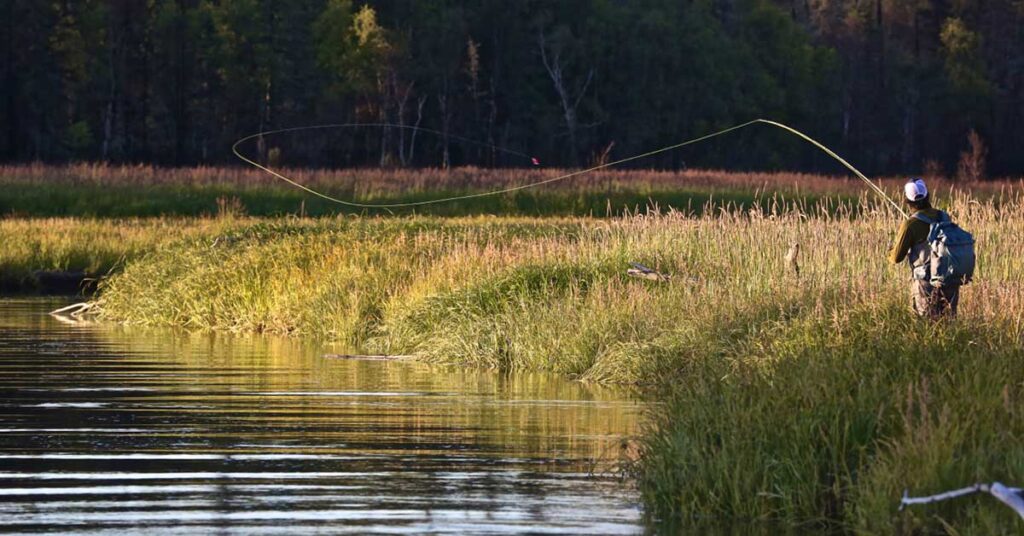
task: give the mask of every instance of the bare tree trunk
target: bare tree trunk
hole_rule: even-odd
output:
[[[882,0],[876,0],[876,16],[878,28],[878,44],[879,50],[877,83],[879,84],[879,88],[884,91],[886,84],[885,69],[886,71],[886,33],[884,23],[884,18]]]
[[[185,34],[185,19],[186,7],[183,0],[177,0],[176,4],[178,11],[174,26],[174,35],[177,58],[175,68],[174,81],[175,85],[173,110],[174,120],[174,152],[173,161],[175,165],[181,165],[185,148],[185,138],[187,134],[186,99]]]
[[[389,151],[389,140],[391,133],[391,129],[387,126],[389,122],[389,110],[391,102],[390,89],[390,84],[388,80],[381,79],[378,74],[377,88],[380,96],[378,112],[378,122],[383,125],[381,129],[379,167],[387,167],[391,162]]]
[[[473,138],[480,139],[476,132],[481,123],[480,118],[480,97],[483,95],[479,88],[480,62],[479,46],[471,37],[467,39],[467,60],[466,73],[469,79],[467,82],[466,89],[473,103],[473,117],[471,127],[471,131]],[[483,148],[478,147],[474,147],[474,151],[477,163],[484,157]]]
[[[378,121],[384,125],[381,127],[380,148],[380,154],[378,164],[379,167],[386,167],[388,163],[387,153],[388,149],[387,145],[388,127],[386,126],[387,120],[387,115],[386,108],[382,105],[379,110]]]
[[[264,95],[260,117],[258,132],[262,134],[270,123],[271,115],[271,96],[272,82],[269,78],[266,82]],[[265,141],[264,136],[260,135],[257,139],[257,147],[260,161],[266,163],[267,161],[267,147]]]
[[[399,128],[399,142],[398,146],[400,163],[403,168],[407,165],[407,161],[405,151],[405,116],[407,103],[413,87],[415,83],[409,83],[405,90],[401,92],[401,97],[397,99],[397,103],[398,111],[397,115]]]
[[[849,145],[850,131],[850,127],[852,111],[851,112],[852,104],[852,98],[844,90],[842,98],[842,139],[844,146]]]
[[[490,162],[492,166],[496,164],[497,156],[497,150],[494,135],[494,128],[496,123],[498,112],[497,104],[493,90],[489,99],[489,110],[486,130],[487,136],[486,138],[489,144]]]
[[[567,87],[564,77],[564,70],[561,60],[561,49],[555,49],[552,58],[548,57],[547,45],[544,33],[539,32],[538,43],[543,64],[551,79],[559,99],[570,142],[571,161],[574,166],[578,164],[577,130],[578,124],[576,111],[592,79],[594,73],[593,69],[589,70],[587,77],[574,99]]]
[[[142,161],[150,162],[151,156],[148,124],[150,87],[150,59],[152,52],[152,42],[150,36],[150,26],[148,22],[151,18],[150,10],[150,6],[147,2],[144,15],[147,21],[143,27],[141,68],[142,72],[142,81],[139,126],[140,124],[141,150]]]
[[[411,136],[409,148],[409,161],[414,164],[415,163],[414,154],[416,139],[423,116],[423,109],[427,99],[426,95],[418,98],[417,105],[417,116]]]
[[[111,147],[113,143],[113,125],[117,95],[116,65],[115,54],[118,46],[118,38],[112,39],[108,53],[108,60],[110,83],[106,109],[104,115],[104,135],[101,147],[101,159],[105,161],[109,160]]]
[[[7,35],[5,61],[5,70],[3,87],[5,95],[5,122],[7,129],[7,155],[12,161],[20,156],[19,143],[20,134],[19,121],[19,112],[17,106],[17,95],[20,84],[16,83],[15,73],[14,54],[15,41],[14,36],[14,2],[9,0],[6,4],[7,8],[6,12],[6,29]]]
[[[449,134],[450,122],[450,115],[448,105],[448,80],[446,75],[443,84],[443,89],[442,93],[438,95],[438,101],[441,112],[442,122],[442,141],[443,147],[442,168],[446,170],[450,168]]]
[[[488,105],[489,109],[486,131],[486,139],[489,144],[490,160],[490,165],[496,165],[498,156],[495,135],[495,130],[498,113],[497,98],[501,63],[498,58],[498,54],[495,54],[489,79]],[[495,30],[493,34],[493,44],[495,50],[500,50],[500,44],[498,34]]]

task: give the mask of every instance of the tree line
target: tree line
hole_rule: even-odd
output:
[[[0,100],[0,157],[4,160],[150,162],[168,166],[231,163],[230,144],[242,135],[279,128],[328,123],[378,123],[420,128],[371,127],[302,132],[259,139],[246,150],[275,165],[368,166],[529,165],[507,149],[535,156],[547,165],[576,166],[634,155],[761,116],[789,123],[826,142],[870,173],[956,173],[962,153],[973,153],[973,166],[959,166],[976,176],[1022,174],[1024,166],[1024,14],[1023,0],[477,0],[53,0],[5,0],[0,28],[3,88]],[[731,169],[795,169],[839,172],[831,161],[783,134],[761,128],[647,159],[637,165],[665,168],[709,166]]]

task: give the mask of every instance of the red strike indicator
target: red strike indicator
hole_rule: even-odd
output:
[[[536,166],[539,166],[540,164],[539,160],[537,158],[533,157],[531,157],[532,164]]]

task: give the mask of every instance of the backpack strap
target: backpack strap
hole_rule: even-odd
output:
[[[938,213],[939,215],[937,220],[934,220],[926,216],[920,212],[915,212],[911,217],[930,225],[937,223],[942,223],[951,221],[949,214],[944,211],[939,210]]]

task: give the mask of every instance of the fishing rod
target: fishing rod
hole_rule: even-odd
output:
[[[758,124],[763,124],[779,128],[808,142],[827,154],[852,172],[905,217],[907,212],[878,186],[851,164],[826,146],[793,127],[775,121],[759,118],[692,139],[651,151],[535,182],[489,191],[420,201],[396,203],[363,203],[336,198],[308,187],[288,177],[241,154],[238,147],[245,142],[260,137],[292,132],[321,129],[380,127],[403,129],[445,136],[443,132],[414,126],[385,123],[339,123],[287,128],[261,132],[241,138],[232,145],[232,152],[241,160],[311,194],[331,202],[350,207],[368,209],[390,209],[414,207],[505,194],[558,182],[614,166],[638,160],[698,143]],[[538,159],[522,152],[453,135],[447,134],[448,138],[527,159],[535,166],[541,165]]]
[[[812,144],[840,163],[851,171],[868,185],[874,191],[891,204],[905,219],[909,215],[904,211],[902,207],[891,198],[878,186],[851,164],[826,146],[803,133],[793,128],[781,123],[765,119],[756,119],[751,123],[762,123],[780,128],[799,137]]]

